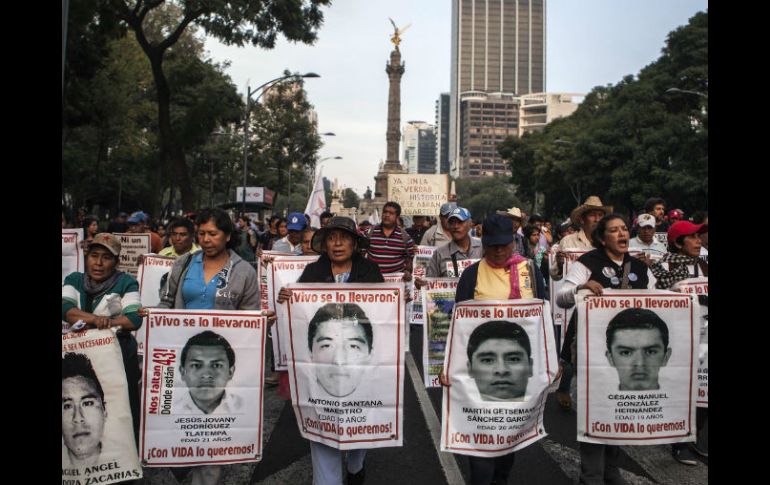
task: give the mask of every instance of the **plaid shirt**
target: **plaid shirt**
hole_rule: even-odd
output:
[[[666,253],[661,260],[652,265],[650,269],[657,280],[656,285],[657,289],[667,289],[679,281],[693,277],[691,276],[688,266],[698,265],[699,257],[691,257],[675,253]],[[662,263],[667,263],[668,269],[667,271]]]
[[[396,226],[390,236],[385,236],[381,224],[371,229],[368,235],[369,239],[366,258],[379,265],[381,273],[386,274],[398,272],[403,272],[408,261],[410,261],[415,252],[414,242],[407,233]]]

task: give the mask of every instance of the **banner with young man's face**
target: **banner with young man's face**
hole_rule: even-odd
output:
[[[277,255],[268,260],[265,270],[267,277],[267,292],[270,309],[276,311],[277,319],[284,322],[288,317],[286,313],[286,305],[278,305],[275,301],[281,288],[297,281],[307,265],[317,260],[319,256],[315,255],[305,256],[291,255],[293,256]],[[272,329],[272,341],[275,370],[282,371],[287,370],[288,354],[286,348],[287,338],[281,331],[282,325],[274,325]]]
[[[292,401],[301,435],[305,438],[341,450],[402,446],[403,437],[404,328],[405,324],[403,286],[395,283],[363,284],[352,283],[332,284],[315,284],[296,283],[288,286],[292,293],[288,306],[285,334],[289,336],[289,378]]]
[[[601,297],[582,291],[576,297],[578,317],[577,323],[578,441],[617,445],[648,445],[695,441],[695,415],[697,388],[698,347],[700,339],[700,309],[697,299],[691,295],[659,290],[605,290]]]
[[[558,365],[554,333],[548,302],[537,299],[495,300],[466,301],[455,305],[446,350],[444,368],[445,374],[451,385],[443,388],[441,451],[484,457],[502,456],[527,446],[546,436],[543,424],[543,415],[547,394],[554,389]]]
[[[72,332],[62,335],[62,483],[102,483],[107,484],[135,480],[143,477],[142,469],[137,455],[122,354],[114,331],[105,329],[99,330],[92,329],[79,332]]]
[[[440,387],[438,376],[442,372],[447,338],[455,301],[455,296],[458,280],[457,278],[423,278],[427,281],[421,292],[423,297],[422,306],[425,310],[425,325],[423,325],[423,365],[424,383],[427,388],[434,387]]]
[[[708,277],[701,277],[697,278],[690,278],[676,283],[671,290],[678,290],[684,293],[694,295],[698,298],[700,305],[700,343],[698,357],[698,388],[697,407],[702,408],[708,408]]]
[[[264,355],[267,321],[260,311],[188,310],[151,309],[144,325],[146,352],[143,365],[142,422],[140,429],[140,455],[146,466],[192,466],[208,464],[227,464],[260,461],[262,453],[262,432],[264,369]]]

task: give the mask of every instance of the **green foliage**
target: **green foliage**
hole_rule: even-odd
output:
[[[671,207],[680,207],[688,213],[708,207],[708,13],[700,12],[690,19],[689,25],[678,28],[669,35],[661,57],[640,71],[638,77],[628,76],[615,85],[594,88],[571,116],[554,121],[541,132],[506,141],[498,146],[499,153],[509,162],[517,191],[529,207],[536,191],[545,195],[545,214],[562,217],[593,194],[623,213],[639,210],[647,198],[661,195]],[[665,92],[672,87],[691,92]]]
[[[487,215],[497,210],[504,210],[514,206],[521,207],[520,199],[516,196],[514,188],[503,175],[476,179],[456,179],[457,204],[469,210],[474,221],[480,221]]]
[[[359,207],[361,199],[358,195],[353,189],[349,188],[345,188],[342,194],[342,201],[343,207],[350,208],[355,208]]]

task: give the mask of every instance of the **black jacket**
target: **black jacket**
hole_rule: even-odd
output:
[[[348,282],[371,283],[384,282],[384,279],[377,264],[364,258],[355,251],[352,258],[352,266]],[[321,254],[317,261],[306,266],[302,274],[298,280],[301,283],[334,283],[334,278],[331,269],[331,262],[327,254]]]

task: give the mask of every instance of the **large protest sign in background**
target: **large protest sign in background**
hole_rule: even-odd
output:
[[[83,239],[83,228],[76,229],[62,229],[62,284],[66,276],[73,272],[85,272],[84,257],[84,253],[81,246]]]
[[[288,304],[289,374],[292,402],[302,437],[342,450],[401,446],[403,441],[404,317],[403,287],[392,283],[368,284],[311,284],[298,283],[289,285],[293,293]]]
[[[411,287],[411,295],[412,301],[408,304],[409,319],[409,323],[414,324],[424,324],[425,322],[422,304],[423,300],[421,290],[414,285],[414,278],[425,278],[426,270],[433,254],[437,248],[433,246],[421,246],[415,246],[415,254],[413,258],[413,265]]]
[[[95,483],[106,484],[133,480],[143,477],[136,449],[125,374],[121,352],[115,333],[108,329],[94,330],[62,334],[62,483]]]
[[[164,275],[168,274],[176,259],[171,257],[161,256],[153,254],[148,254],[142,256],[138,272],[137,280],[139,284],[141,303],[143,307],[156,307],[160,301],[160,291],[162,281],[165,281]],[[134,333],[136,337],[138,346],[138,355],[144,355],[144,340],[145,332],[141,329]]]
[[[672,289],[678,289],[684,293],[694,295],[699,299],[700,307],[700,343],[698,357],[698,384],[697,407],[708,408],[708,277],[700,277],[683,280],[675,284]]]
[[[152,309],[144,324],[146,350],[143,369],[142,424],[140,431],[140,455],[147,466],[178,466],[260,461],[262,452],[262,415],[266,318],[258,311],[205,311]]]
[[[445,359],[445,373],[452,386],[443,388],[441,451],[484,457],[501,456],[525,447],[546,436],[543,424],[543,412],[548,391],[553,387],[558,365],[553,327],[547,302],[537,299],[466,301],[455,305]]]
[[[439,214],[440,206],[448,201],[449,179],[447,174],[388,174],[388,189],[387,200],[397,202],[401,207],[401,215],[430,215],[435,216]]]
[[[270,310],[276,311],[278,320],[284,320],[288,318],[286,311],[286,305],[278,305],[274,302],[281,288],[297,281],[307,265],[317,260],[318,256],[293,256],[278,255],[269,260],[265,269],[267,276],[267,285],[268,305]],[[287,370],[288,355],[286,348],[286,338],[281,332],[282,325],[275,325],[271,328],[274,362],[275,370]]]
[[[121,245],[121,249],[120,258],[118,264],[118,270],[129,273],[136,278],[138,274],[138,269],[140,264],[139,260],[141,255],[151,253],[151,237],[149,233],[116,233],[113,235],[119,238]]]
[[[427,285],[422,289],[423,301],[426,322],[423,328],[423,365],[424,383],[426,387],[441,387],[438,378],[439,374],[443,369],[445,350],[449,328],[452,316],[458,279],[454,278],[425,278]]]
[[[699,337],[699,305],[694,296],[659,290],[605,290],[600,298],[583,291],[576,296],[578,317],[577,341],[578,417],[578,441],[619,445],[644,445],[695,441],[695,402],[697,386],[696,374]]]
[[[276,251],[262,251],[262,255],[259,259],[259,263],[255,265],[258,277],[259,287],[260,303],[262,310],[271,310],[275,311],[275,302],[269,298],[269,292],[268,273],[266,266],[275,256],[291,256],[293,254]]]
[[[445,262],[445,268],[447,272],[447,277],[454,278],[459,278],[464,270],[481,260],[479,259],[466,259],[462,260],[456,261],[457,267],[457,271],[455,271],[454,262],[450,261]]]

